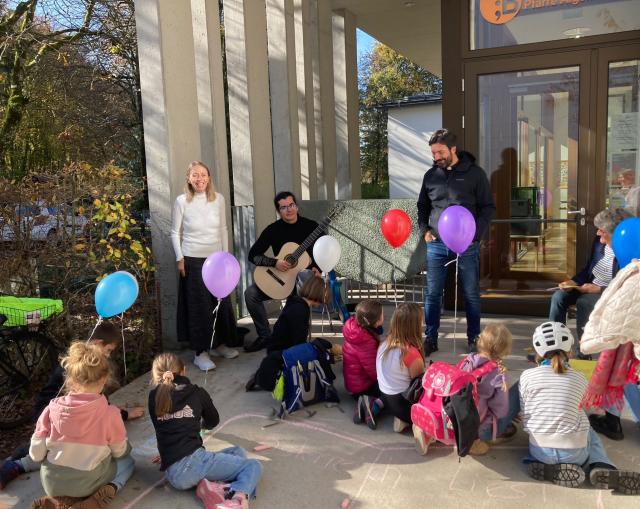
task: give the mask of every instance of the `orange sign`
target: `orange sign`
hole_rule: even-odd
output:
[[[538,9],[548,7],[555,7],[563,5],[574,6],[581,4],[585,0],[480,0],[480,11],[483,18],[490,23],[499,25],[504,24],[515,18],[521,10]]]
[[[515,17],[521,9],[522,0],[480,0],[480,10],[484,19],[490,23],[495,24],[505,24]]]

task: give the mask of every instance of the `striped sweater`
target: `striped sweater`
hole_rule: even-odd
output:
[[[582,374],[570,368],[563,374],[556,374],[550,365],[543,365],[536,368],[526,370],[522,373],[519,383],[523,423],[523,428],[530,436],[530,442],[539,447],[563,449],[584,448],[587,444],[587,438],[590,426],[588,418],[584,411],[579,406],[587,387],[587,381]]]
[[[33,461],[42,462],[41,477],[44,490],[50,496],[62,496],[85,497],[90,495],[103,485],[112,481],[116,472],[115,458],[121,457],[129,453],[130,449],[120,411],[117,407],[109,405],[105,397],[98,394],[78,394],[74,393],[52,400],[39,417],[34,434],[32,435],[29,453]]]

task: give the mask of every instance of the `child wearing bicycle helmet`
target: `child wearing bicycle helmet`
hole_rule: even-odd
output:
[[[116,406],[109,405],[102,392],[110,375],[109,359],[101,346],[77,341],[70,346],[66,356],[60,361],[64,371],[67,394],[53,399],[38,418],[35,431],[31,439],[29,454],[33,461],[42,462],[40,476],[46,496],[34,501],[32,508],[42,508],[72,506],[77,509],[91,509],[105,507],[125,484],[133,473],[134,461],[129,455],[130,447],[120,411]]]
[[[599,489],[612,489],[624,494],[640,494],[640,473],[617,470],[607,455],[598,436],[591,428],[586,414],[580,405],[587,386],[587,381],[583,375],[570,367],[568,354],[574,342],[573,336],[567,326],[559,322],[545,322],[537,327],[533,336],[533,346],[537,354],[538,367],[523,371],[519,383],[523,428],[529,435],[529,457],[525,459],[529,473],[536,480],[547,480],[560,486],[579,487],[588,475],[592,485]]]

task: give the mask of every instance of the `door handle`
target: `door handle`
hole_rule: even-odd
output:
[[[580,216],[580,220],[579,222],[581,226],[585,226],[586,224],[585,215],[586,217],[586,209],[585,207],[581,207],[580,209],[571,211],[567,209],[567,215],[578,215]]]

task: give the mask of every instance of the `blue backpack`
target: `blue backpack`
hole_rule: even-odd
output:
[[[281,413],[291,413],[305,406],[324,401],[339,402],[339,398],[335,389],[332,384],[333,373],[326,373],[330,368],[324,369],[319,359],[319,351],[310,343],[304,343],[287,349],[282,353],[283,363],[284,394],[282,404]]]

